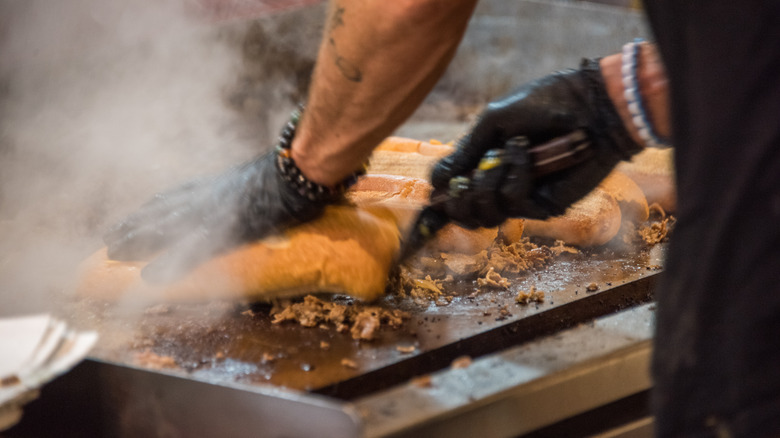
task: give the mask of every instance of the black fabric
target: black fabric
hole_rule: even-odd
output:
[[[648,0],[645,4],[670,80],[678,194],[678,221],[671,244],[664,277],[658,289],[657,324],[653,370],[656,388],[654,398],[658,436],[780,436],[780,1],[754,1]]]

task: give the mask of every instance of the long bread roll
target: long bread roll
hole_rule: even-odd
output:
[[[561,240],[571,245],[582,246],[596,246],[603,245],[619,235],[623,223],[639,224],[647,220],[649,215],[648,202],[643,191],[635,181],[616,168],[594,190],[569,208],[563,215],[542,221],[536,220],[526,220],[525,235],[538,236]]]
[[[428,182],[418,178],[389,175],[375,175],[369,174],[360,179],[347,195],[350,200],[363,208],[375,205],[389,208],[395,216],[402,235],[406,235],[420,210],[428,203],[432,188]],[[489,247],[498,235],[498,228],[480,228],[473,230],[468,230],[453,224],[448,224],[438,233],[428,247],[431,251],[452,252],[467,254],[477,253]]]
[[[169,285],[155,286],[145,283],[139,275],[146,262],[124,262],[109,260],[103,247],[82,263],[79,285],[76,290],[79,295],[114,301],[128,299],[144,302],[195,302],[219,299],[261,301],[316,292],[344,293],[366,301],[374,300],[383,294],[392,261],[399,248],[401,231],[406,231],[411,221],[428,200],[430,185],[425,181],[404,177],[368,175],[350,190],[348,197],[354,204],[328,207],[321,218],[286,231],[282,234],[247,244],[203,264],[181,279]],[[496,237],[497,230],[466,230],[449,225],[434,242],[438,250],[475,253],[488,247]]]
[[[617,235],[621,225],[621,215],[620,208],[615,198],[602,188],[598,187],[582,199],[569,207],[563,215],[543,220],[526,219],[524,233],[529,236],[538,236],[563,241],[567,244],[586,247],[603,245]]]
[[[660,149],[656,148],[647,148],[634,156],[631,161],[618,164],[617,169],[625,174],[635,181],[645,194],[648,204],[658,203],[666,212],[674,212],[676,208],[676,189],[674,171],[673,148]]]
[[[108,259],[104,248],[96,252],[82,264],[82,276],[76,293],[101,299],[118,300],[125,297],[141,301],[162,302],[194,302],[218,299],[261,300],[319,292],[345,293],[369,302],[383,294],[390,265],[399,247],[399,235],[394,216],[388,210],[376,207],[366,210],[349,206],[330,206],[318,220],[297,226],[281,234],[244,245],[230,252],[204,263],[178,281],[164,286],[153,286],[141,280],[140,271],[147,262],[121,262]]]
[[[375,149],[370,158],[368,170],[369,174],[395,175],[418,178],[427,180],[430,176],[433,166],[443,157],[449,155],[454,149],[451,145],[435,144],[402,137],[388,137]]]
[[[643,191],[635,181],[619,170],[614,169],[598,186],[614,197],[618,204],[620,209],[623,221],[630,221],[636,224],[641,223],[647,220],[649,216],[649,209],[648,202]]]

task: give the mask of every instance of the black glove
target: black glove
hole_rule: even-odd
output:
[[[111,229],[104,237],[109,258],[119,260],[138,260],[147,258],[162,250],[168,250],[144,268],[142,275],[147,281],[163,282],[172,280],[219,253],[243,243],[260,238],[289,227],[318,217],[326,205],[342,198],[344,184],[336,191],[299,179],[299,172],[289,156],[289,149],[278,148],[252,161],[231,169],[215,178],[197,180],[174,190],[158,195]],[[293,123],[287,130],[289,146],[295,128]]]
[[[584,60],[579,70],[564,70],[526,84],[507,96],[488,105],[469,134],[461,139],[455,152],[438,163],[432,173],[433,197],[445,192],[456,195],[440,206],[453,221],[470,228],[496,226],[509,217],[524,217],[540,219],[562,214],[566,208],[592,190],[620,160],[627,159],[642,148],[631,139],[608,97],[597,60]],[[536,145],[579,129],[583,130],[590,141],[588,151],[577,151],[563,168],[551,173],[538,171],[540,164],[529,150],[529,145]]]

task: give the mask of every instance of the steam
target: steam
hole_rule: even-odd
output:
[[[156,192],[196,176],[214,172],[261,152],[268,136],[247,135],[246,120],[226,103],[229,89],[235,85],[242,67],[235,29],[230,30],[198,18],[191,5],[174,1],[36,0],[3,0],[0,4],[0,315],[56,307],[52,296],[65,290],[79,262],[102,244],[99,238],[106,227],[131,211]]]

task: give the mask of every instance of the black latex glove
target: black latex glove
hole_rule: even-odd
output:
[[[432,172],[433,196],[449,191],[459,194],[441,206],[452,220],[468,228],[497,226],[509,217],[523,217],[541,219],[562,214],[566,208],[592,190],[620,160],[627,159],[642,148],[631,139],[607,94],[597,60],[584,60],[580,69],[563,70],[524,85],[512,93],[488,105],[469,134],[461,139],[455,152],[438,163]],[[535,145],[569,133],[578,129],[584,130],[592,146],[566,169],[541,176],[534,176],[534,159],[528,152],[528,144]],[[515,141],[507,142],[518,136],[525,136],[529,143]]]
[[[119,260],[140,260],[149,258],[159,251],[166,251],[144,268],[142,275],[149,282],[163,282],[173,280],[218,253],[248,241],[257,239],[299,223],[316,218],[331,200],[310,200],[287,181],[277,166],[278,153],[273,151],[213,178],[197,180],[174,190],[157,195],[138,210],[115,226],[104,236],[109,258]]]

